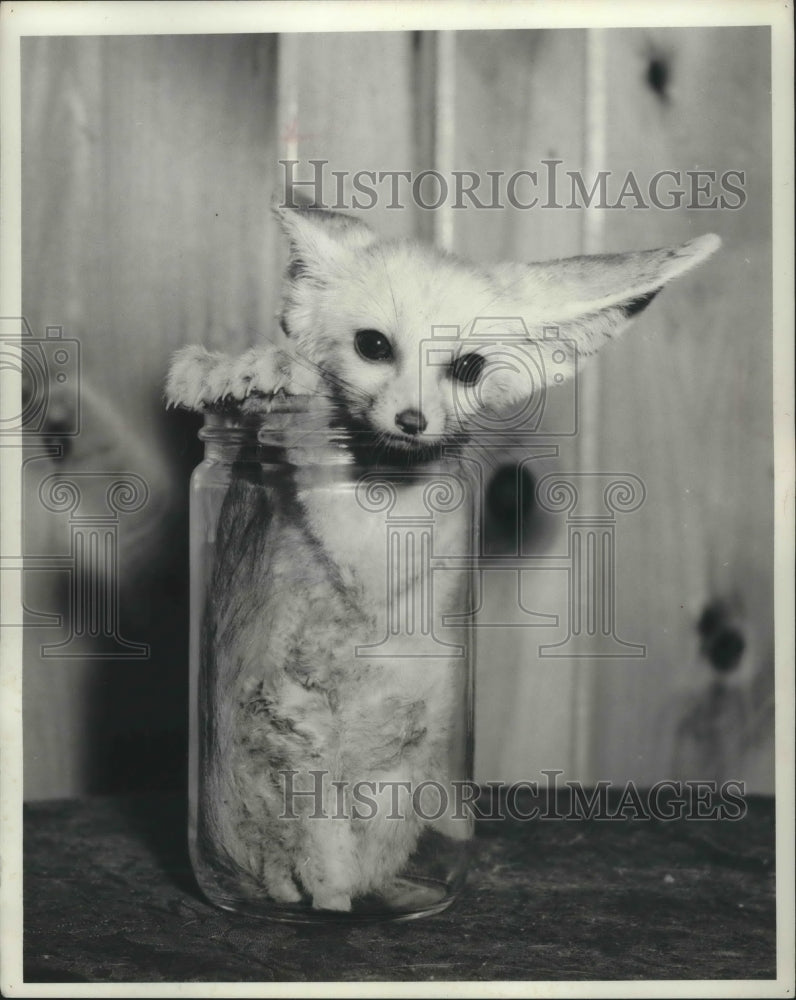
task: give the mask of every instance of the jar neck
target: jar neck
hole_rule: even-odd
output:
[[[205,445],[205,458],[213,461],[233,463],[249,461],[296,464],[353,464],[350,447],[352,435],[343,428],[330,423],[330,412],[326,407],[314,406],[302,397],[275,404],[270,411],[246,414],[239,411],[230,411],[225,413],[207,412],[198,435]]]
[[[380,464],[378,457],[382,452],[374,445],[373,436],[353,431],[334,422],[333,411],[327,406],[294,397],[287,402],[281,402],[266,413],[243,414],[239,411],[224,413],[206,413],[204,426],[199,430],[199,438],[205,443],[205,459],[224,463],[251,462],[296,466],[336,466],[368,469],[379,468],[388,474],[392,471],[405,473],[410,462],[402,455]],[[448,446],[438,454],[427,455],[418,463],[428,470],[441,467],[458,457],[459,448]]]

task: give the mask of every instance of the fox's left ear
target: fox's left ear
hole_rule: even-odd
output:
[[[710,233],[675,247],[612,255],[584,256],[525,266],[522,294],[530,298],[523,313],[546,325],[558,325],[561,336],[575,342],[582,357],[596,352],[605,340],[619,333],[633,317],[644,309],[667,283],[702,262],[720,247],[721,239]]]
[[[272,209],[288,239],[290,252],[289,275],[292,279],[308,276],[320,281],[328,271],[333,270],[334,264],[350,251],[366,246],[375,240],[376,236],[370,228],[355,218],[336,212],[310,207],[289,207],[273,202]]]

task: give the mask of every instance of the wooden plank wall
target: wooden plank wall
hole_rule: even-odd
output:
[[[630,169],[643,181],[659,170],[731,169],[745,172],[749,203],[740,211],[697,209],[688,211],[538,212],[530,219],[508,209],[486,222],[463,213],[454,244],[465,253],[541,256],[665,245],[713,230],[726,242],[718,257],[659,298],[620,347],[611,349],[581,374],[581,431],[575,449],[563,447],[559,468],[632,472],[644,481],[648,497],[641,510],[618,525],[618,633],[648,647],[644,660],[544,661],[535,656],[536,643],[526,630],[480,633],[481,660],[480,685],[479,771],[483,777],[522,779],[544,767],[560,767],[586,781],[633,779],[642,784],[673,777],[741,778],[760,791],[772,788],[772,560],[773,530],[770,395],[771,363],[769,38],[767,29],[658,30],[552,34],[536,49],[540,33],[462,37],[461,105],[462,161],[489,168],[487,149],[507,170],[515,165],[493,136],[500,133],[499,115],[506,104],[523,103],[524,115],[511,110],[507,147],[524,152],[523,164],[560,157],[566,169],[607,169],[622,179]],[[706,604],[735,597],[748,652],[734,675],[719,678],[698,655],[697,621]],[[511,579],[495,580],[494,607],[514,599]],[[538,575],[534,593],[541,610],[555,589]],[[588,121],[595,83],[603,89],[600,121]],[[649,83],[653,63],[667,79],[660,93]],[[569,84],[553,101],[549,82],[557,74]],[[561,533],[549,548],[560,552]]]
[[[600,360],[600,460],[606,468],[629,466],[647,485],[648,500],[622,535],[620,574],[627,565],[622,610],[627,631],[641,621],[649,655],[643,664],[618,663],[599,673],[594,690],[597,725],[591,734],[595,774],[613,781],[628,775],[644,782],[666,777],[744,778],[754,788],[772,790],[773,454],[771,444],[771,218],[768,29],[729,29],[610,33],[606,62],[608,97],[605,152],[611,168],[649,176],[662,166],[745,171],[748,202],[740,211],[702,209],[655,214],[655,239],[665,244],[702,232],[717,231],[725,242],[720,254],[662,297],[621,351]],[[736,674],[719,679],[697,655],[695,620],[710,601],[738,595],[739,617],[748,653]],[[629,217],[644,213],[618,212],[605,225],[605,250],[642,244],[644,223]],[[653,59],[668,66],[669,80],[662,97],[641,83]]]
[[[394,211],[380,204],[362,216],[386,234],[437,237],[475,260],[530,259],[661,245],[715,230],[726,240],[723,253],[656,301],[625,340],[582,374],[582,434],[561,444],[559,458],[535,463],[534,474],[590,468],[634,473],[647,485],[647,501],[617,528],[618,632],[648,647],[644,661],[538,660],[536,645],[563,637],[560,630],[482,629],[479,633],[476,769],[481,780],[533,778],[542,767],[563,768],[571,778],[650,782],[663,777],[735,777],[764,792],[773,784],[770,719],[772,649],[770,371],[771,364],[769,39],[767,29],[638,29],[627,32],[541,31],[326,35],[26,39],[23,44],[23,304],[34,330],[56,323],[83,345],[84,429],[60,464],[39,457],[25,467],[28,498],[51,468],[132,470],[151,484],[150,504],[122,525],[125,585],[122,631],[153,646],[149,662],[43,660],[37,652],[49,629],[27,631],[24,698],[26,795],[31,798],[173,783],[180,778],[185,734],[185,483],[198,454],[192,420],[162,413],[160,387],[168,355],[184,342],[238,349],[273,331],[283,250],[268,214],[269,195],[282,184],[281,158],[324,159],[330,171],[452,169],[513,172],[561,158],[564,169],[603,169],[650,178],[658,169],[746,170],[748,202],[742,211],[609,211]],[[738,595],[747,650],[740,670],[721,679],[699,659],[695,622],[708,600]],[[566,583],[562,573],[526,572],[522,599],[537,610],[561,609]],[[29,504],[27,551],[64,551],[65,524]],[[528,525],[535,552],[560,552],[567,526],[553,516]],[[29,574],[28,604],[46,611],[61,600],[56,574]],[[490,608],[516,601],[517,582],[491,577],[484,598]]]
[[[189,471],[201,456],[194,422],[162,411],[162,379],[171,351],[190,341],[242,349],[272,325],[277,305],[279,264],[273,257],[266,176],[275,160],[277,39],[267,36],[35,38],[23,40],[23,308],[34,331],[56,323],[82,344],[82,431],[60,463],[40,459],[27,464],[27,552],[69,551],[66,518],[45,513],[37,502],[37,484],[52,469],[133,471],[150,485],[150,502],[137,514],[121,519],[122,636],[151,644],[149,661],[41,659],[40,644],[53,641],[49,628],[27,631],[24,687],[26,794],[36,797],[174,782],[184,765],[187,675],[187,569],[185,508]],[[47,609],[58,575],[29,574],[28,606]]]

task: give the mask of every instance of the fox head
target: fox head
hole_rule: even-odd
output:
[[[708,257],[721,243],[716,235],[703,236],[676,247],[615,255],[585,256],[532,264],[503,263],[490,267],[476,266],[444,251],[412,241],[382,239],[360,221],[325,210],[275,208],[289,243],[289,267],[281,321],[298,357],[320,375],[327,390],[357,428],[374,433],[383,447],[410,452],[437,447],[471,432],[483,412],[502,414],[550,382],[560,382],[573,376],[578,358],[593,354],[647,306],[664,285]],[[529,361],[532,343],[551,337],[559,337],[554,371]]]

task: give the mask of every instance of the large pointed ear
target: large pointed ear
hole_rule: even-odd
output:
[[[587,356],[597,351],[607,339],[620,333],[636,315],[645,309],[666,284],[705,260],[720,247],[721,239],[711,233],[675,247],[613,255],[584,256],[528,266],[523,290],[534,298],[524,311],[533,325],[559,326],[559,336],[574,341],[581,356]]]
[[[465,335],[481,341],[476,351],[487,359],[478,387],[478,404],[502,413],[515,403],[527,400],[549,381],[562,382],[576,375],[579,359],[595,354],[606,341],[621,332],[653,299],[666,284],[706,259],[722,244],[716,235],[705,235],[677,247],[613,255],[585,256],[531,264],[501,264],[490,273],[500,292],[490,301],[490,317],[479,315]],[[529,366],[528,356],[536,361]]]
[[[649,304],[666,284],[703,261],[719,248],[721,241],[717,235],[709,234],[674,247],[612,255],[583,256],[525,265],[515,264],[502,265],[493,271],[493,277],[502,290],[499,299],[503,315],[522,317],[518,322],[534,339],[560,338],[565,359],[557,369],[556,376],[566,378],[575,374],[576,356],[586,357],[597,352],[608,339],[617,335]],[[487,327],[500,327],[500,320],[490,320],[481,324],[481,332],[487,332]]]
[[[336,264],[352,251],[368,245],[376,239],[376,235],[365,224],[354,218],[340,213],[309,207],[290,208],[274,202],[272,208],[289,243],[289,278],[296,279],[305,277],[320,281],[333,272]]]

